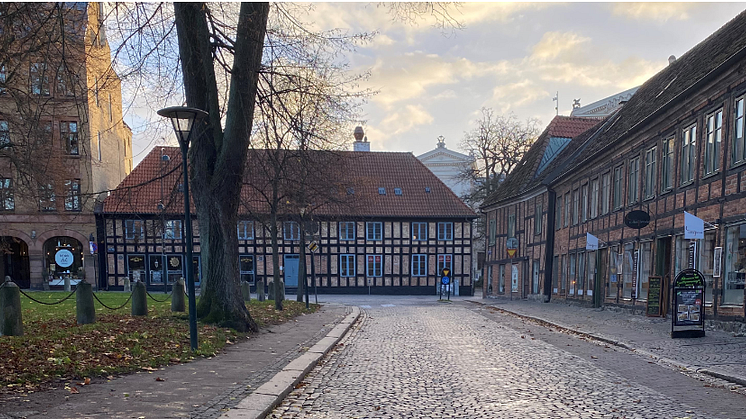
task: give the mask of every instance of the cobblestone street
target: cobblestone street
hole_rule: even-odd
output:
[[[692,378],[627,351],[591,342],[463,302],[448,303],[420,300],[395,300],[385,304],[375,301],[361,305],[363,311],[360,320],[329,356],[322,361],[270,416],[277,418],[599,418],[743,418],[746,410],[746,397]]]

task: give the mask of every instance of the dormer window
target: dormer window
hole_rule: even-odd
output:
[[[347,189],[347,195],[354,195],[354,188],[350,187],[348,188]]]
[[[386,195],[386,189],[383,187],[379,187],[378,190],[379,195]]]
[[[431,193],[431,189],[430,187],[426,187],[425,190],[426,193]]]
[[[394,189],[395,195],[400,195],[398,196],[402,195],[402,189],[400,188],[396,188]]]

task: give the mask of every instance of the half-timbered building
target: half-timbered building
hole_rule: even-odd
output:
[[[442,268],[451,269],[456,293],[472,294],[472,221],[477,215],[411,153],[379,152],[320,152],[332,160],[304,172],[324,172],[310,179],[304,204],[299,206],[292,203],[298,194],[284,192],[277,224],[281,275],[289,292],[295,292],[299,279],[300,247],[314,240],[319,248],[314,254],[315,288],[319,293],[436,294]],[[99,220],[106,241],[100,252],[102,285],[111,289],[122,288],[125,279],[145,281],[152,289],[163,287],[184,275],[183,204],[180,180],[182,175],[179,149],[167,147],[154,149],[106,200]],[[252,151],[242,195],[237,228],[241,277],[255,286],[258,280],[271,281],[274,273],[267,198],[270,185],[261,164],[269,157],[263,151]],[[194,260],[196,283],[200,280],[202,267],[199,240],[199,227],[195,221]],[[311,253],[306,251],[306,266],[311,267]],[[301,228],[306,236],[306,243],[301,242]]]
[[[621,108],[569,144],[575,149],[557,157],[551,180],[545,182],[548,193],[541,219],[546,227],[546,250],[543,298],[587,304],[645,308],[652,294],[649,278],[660,279],[661,313],[667,314],[671,280],[682,270],[693,266],[704,274],[706,286],[703,304],[707,318],[743,321],[746,317],[744,302],[746,268],[746,145],[744,107],[746,96],[746,13],[742,13],[678,59],[670,58],[669,65],[641,86]],[[704,219],[704,240],[689,240],[684,237],[684,211]],[[508,193],[499,190],[483,210],[498,223],[510,229],[511,216],[499,216],[501,197]],[[650,224],[625,223],[625,218],[633,211],[648,213]],[[598,239],[599,247],[587,246],[587,233]],[[530,186],[519,185],[518,194],[529,194]],[[527,154],[525,161],[535,157],[535,151]]]

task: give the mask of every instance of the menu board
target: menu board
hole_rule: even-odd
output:
[[[703,292],[701,289],[696,289],[692,290],[676,290],[676,303],[677,311],[675,314],[675,326],[698,325],[701,323]]]
[[[661,316],[661,298],[662,278],[659,276],[651,276],[648,280],[648,286],[649,284],[648,292],[646,312],[646,316]]]

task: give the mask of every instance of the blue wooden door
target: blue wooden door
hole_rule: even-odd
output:
[[[295,254],[296,255],[284,255],[284,281],[286,287],[294,288],[298,287],[299,255]]]

